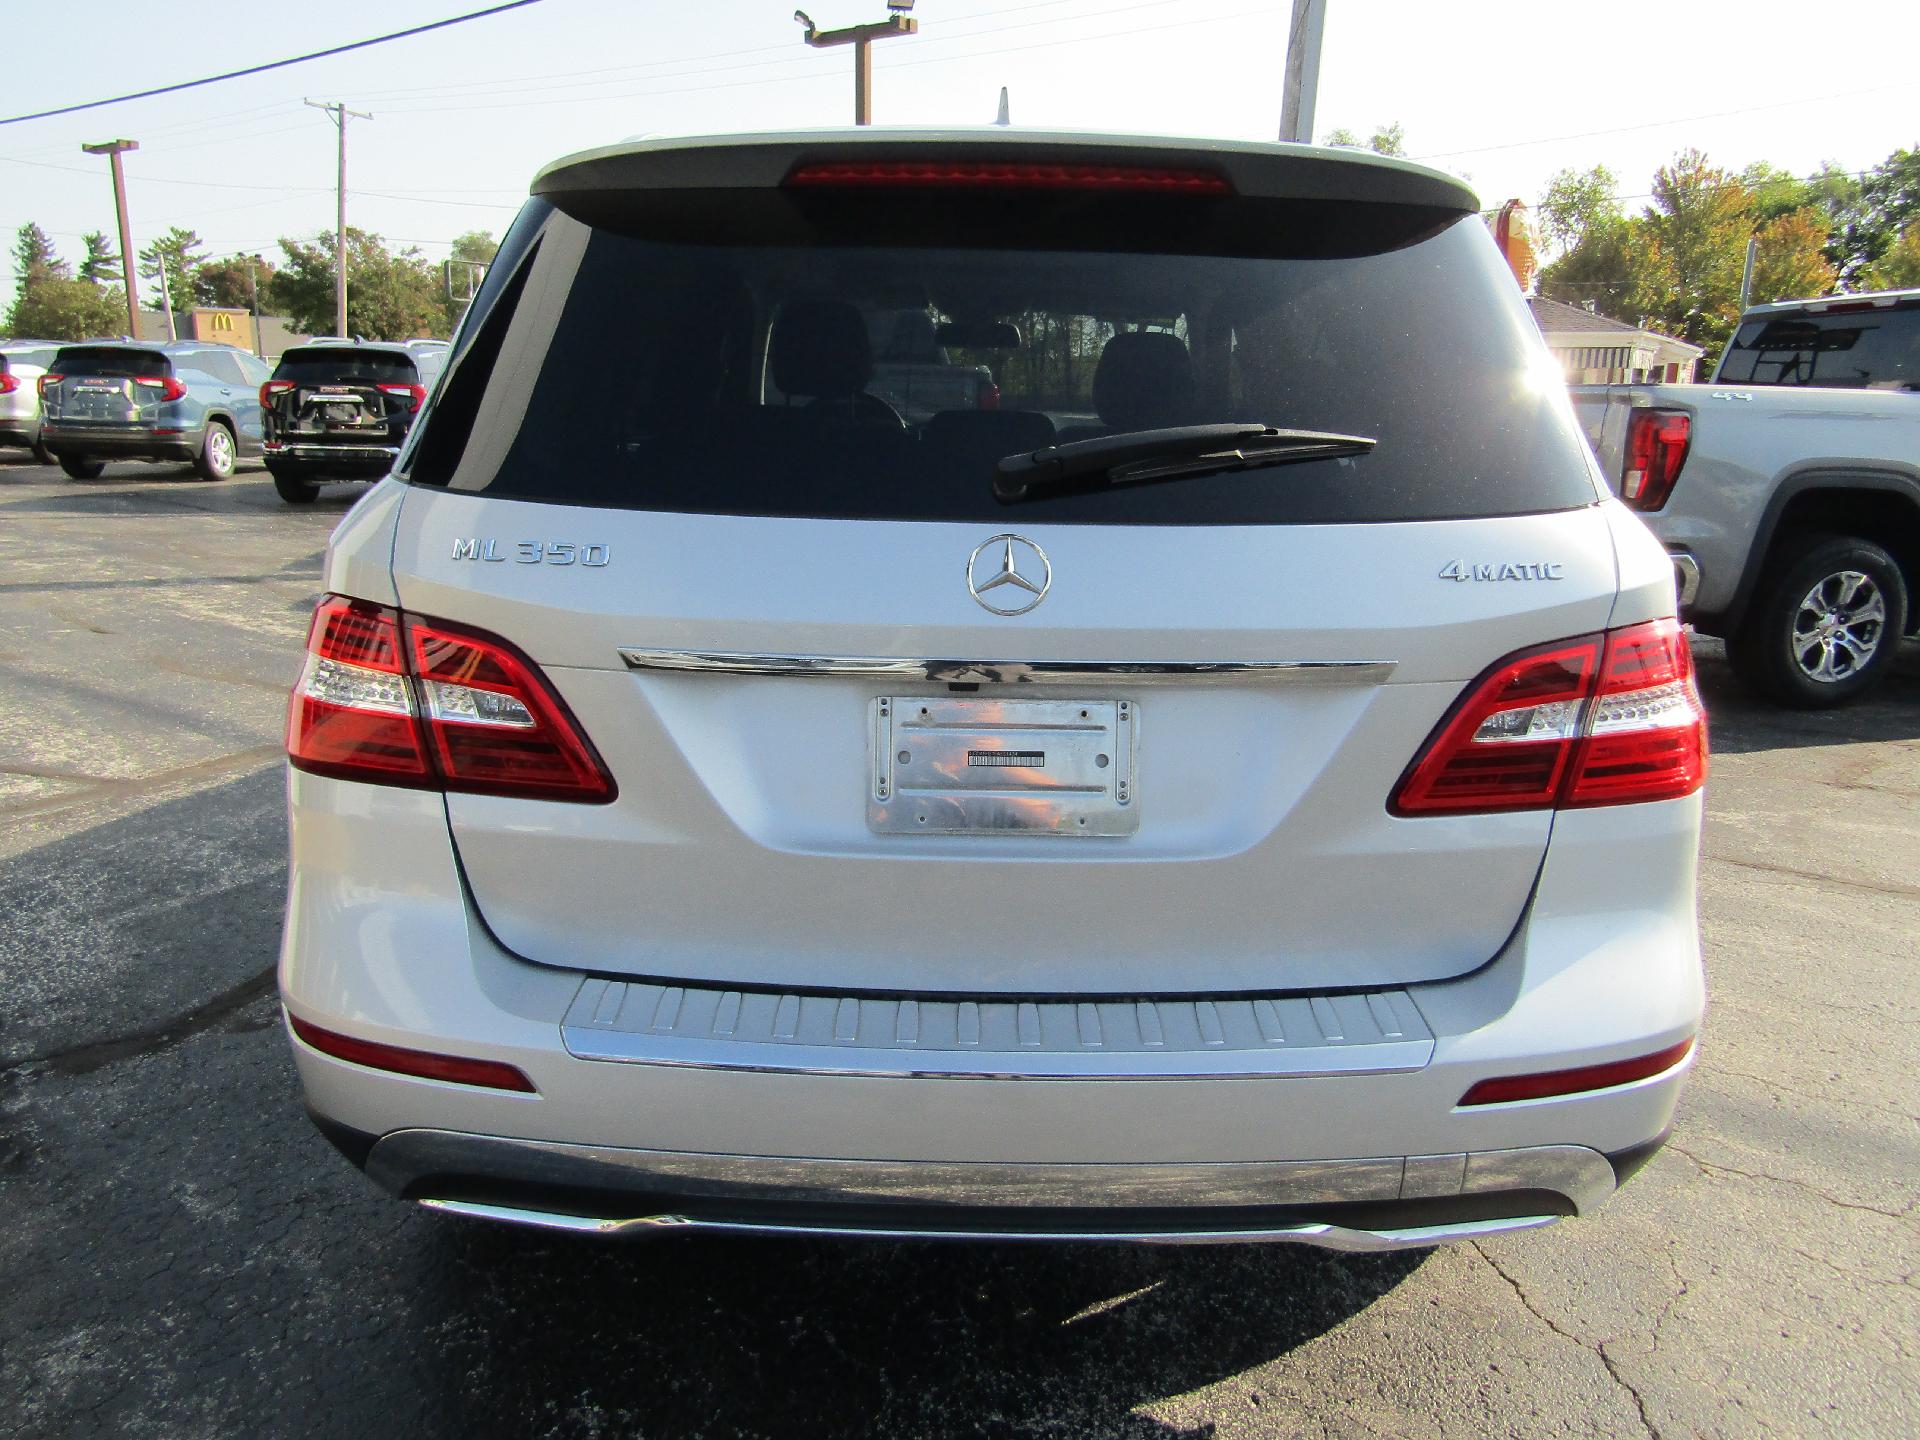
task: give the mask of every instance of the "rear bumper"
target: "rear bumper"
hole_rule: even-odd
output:
[[[1537,1226],[1597,1207],[1617,1186],[1609,1158],[1580,1146],[1554,1146],[1460,1155],[1213,1164],[1066,1165],[834,1160],[653,1151],[539,1142],[429,1130],[404,1130],[359,1146],[368,1175],[390,1193],[446,1212],[595,1235],[642,1235],[690,1229],[927,1238],[1128,1240],[1167,1243],[1290,1241],[1358,1251],[1405,1249]]]
[[[45,448],[60,456],[96,459],[145,459],[192,460],[198,455],[204,434],[203,428],[163,435],[150,430],[121,429],[113,430],[64,425],[50,421],[43,426],[40,438]]]
[[[1030,1046],[1017,1013],[1009,1041],[962,1064],[902,1063],[905,1007],[863,999],[826,1000],[812,1035],[804,1006],[786,1034],[751,1030],[749,1003],[688,1039],[689,990],[628,985],[620,1002],[604,979],[517,960],[492,939],[464,896],[439,797],[295,774],[294,866],[280,979],[287,1010],[312,1024],[374,1042],[517,1065],[538,1093],[522,1094],[399,1076],[292,1045],[311,1109],[331,1133],[356,1136],[369,1174],[394,1193],[450,1211],[598,1233],[704,1228],[847,1233],[1153,1239],[1270,1239],[1357,1248],[1427,1245],[1588,1212],[1615,1189],[1610,1156],[1646,1147],[1669,1128],[1688,1064],[1631,1084],[1557,1098],[1460,1107],[1465,1091],[1480,1078],[1562,1069],[1649,1054],[1697,1032],[1704,1001],[1691,887],[1699,798],[1562,815],[1531,909],[1509,944],[1488,966],[1451,981],[1405,985],[1375,1018],[1400,1021],[1398,1038],[1323,1034],[1223,1062],[1213,1036],[1163,1037],[1205,1064],[1109,1056],[1089,1068],[1041,1015]],[[1212,1006],[1225,1046],[1237,1043],[1227,1001]]]
[[[282,438],[266,441],[263,451],[268,467],[277,473],[302,476],[321,476],[354,479],[376,479],[389,472],[398,456],[400,446],[392,444],[356,444],[302,441]]]

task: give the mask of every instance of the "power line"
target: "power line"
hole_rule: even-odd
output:
[[[75,113],[129,101],[162,95],[245,77],[358,50],[464,23],[537,3],[539,0],[508,0],[489,8],[367,39],[191,81],[153,88],[124,95],[1,119],[0,125],[9,125]]]

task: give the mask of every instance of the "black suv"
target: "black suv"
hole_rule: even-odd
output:
[[[377,480],[389,471],[431,384],[444,364],[445,345],[437,342],[332,342],[311,343],[287,351],[259,393],[263,416],[265,462],[280,496],[289,503],[306,504],[317,498],[321,481]]]

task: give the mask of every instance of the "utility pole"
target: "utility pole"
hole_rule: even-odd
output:
[[[1286,58],[1279,140],[1311,144],[1313,140],[1323,33],[1327,0],[1292,0],[1292,14]]]
[[[250,255],[245,258],[248,270],[250,303],[254,343],[253,348],[257,357],[264,358],[264,344],[261,332],[261,322],[256,269],[256,257]]]
[[[174,314],[170,299],[170,293],[164,252],[156,248],[156,263],[163,311],[165,316],[169,342],[176,341],[178,337]]]
[[[1753,278],[1756,266],[1758,247],[1758,236],[1750,236],[1747,244],[1744,268],[1739,297],[1739,310],[1743,317],[1749,303]]]
[[[918,33],[918,23],[908,13],[913,8],[914,0],[888,0],[889,16],[887,20],[825,32],[820,31],[805,11],[794,11],[794,19],[805,27],[805,42],[816,49],[851,44],[855,47],[855,124],[864,126],[872,124],[872,70],[871,43],[876,40]]]
[[[128,335],[130,339],[138,339],[136,278],[125,193],[121,154],[139,148],[138,141],[123,138],[97,144],[82,144],[84,153],[109,155],[122,259],[122,276],[127,305]]]
[[[346,129],[349,118],[374,119],[370,113],[349,110],[343,103],[317,102],[306,98],[305,105],[326,111],[338,130],[338,160],[336,238],[336,319],[335,330],[340,337],[349,338],[347,330],[346,175]]]

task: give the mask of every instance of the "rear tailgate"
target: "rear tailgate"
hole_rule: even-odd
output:
[[[1387,801],[1402,773],[1472,679],[1511,651],[1605,628],[1618,590],[1612,544],[1560,380],[1464,191],[1367,162],[1236,157],[1231,195],[1061,196],[787,193],[811,157],[745,142],[709,156],[636,156],[630,175],[595,157],[550,182],[567,214],[535,201],[505,243],[412,453],[392,567],[403,609],[502,635],[542,666],[618,783],[607,805],[450,794],[451,828],[477,908],[507,947],[542,964],[727,984],[920,993],[1149,994],[1369,986],[1459,974],[1490,959],[1521,919],[1552,828],[1548,811],[1394,818]],[[995,502],[994,460],[1072,438],[1230,420],[1374,437],[1367,455]],[[982,339],[952,360],[991,368],[1001,408],[903,417],[875,392],[870,317],[922,303],[935,326]],[[773,188],[629,197],[653,163],[717,186],[736,162]],[[1348,207],[1327,197],[1350,182],[1371,197]]]
[[[60,378],[49,381],[43,398],[46,418],[68,425],[106,429],[152,422],[154,410],[166,401],[163,385],[173,374],[172,362],[161,352],[116,347],[76,347],[60,351],[52,372]]]
[[[464,868],[487,924],[517,954],[556,965],[729,983],[944,992],[1137,993],[1324,987],[1413,981],[1460,973],[1492,957],[1519,919],[1549,838],[1549,813],[1393,819],[1386,801],[1401,772],[1474,674],[1527,642],[1603,629],[1613,603],[1614,563],[1599,511],[1435,525],[1260,530],[1037,526],[1026,532],[1053,562],[1048,600],[1023,622],[997,621],[976,606],[963,580],[969,553],[989,532],[956,524],[889,527],[884,539],[842,522],[586,512],[451,494],[413,493],[403,509],[394,564],[402,606],[502,633],[539,661],[606,760],[621,793],[604,808],[455,794],[447,801]],[[1134,715],[1132,833],[1086,839],[1049,833],[899,834],[874,829],[875,775],[915,738],[879,752],[873,722],[883,696],[906,718],[925,706],[994,696],[1128,705]],[[927,680],[628,669],[622,650],[734,654],[1089,662],[1379,662],[1373,667],[1194,680],[1149,676],[956,690]],[[1554,558],[1566,568],[1552,586],[1450,583],[1441,569],[1479,555]],[[595,567],[518,563],[525,542],[594,551]]]

